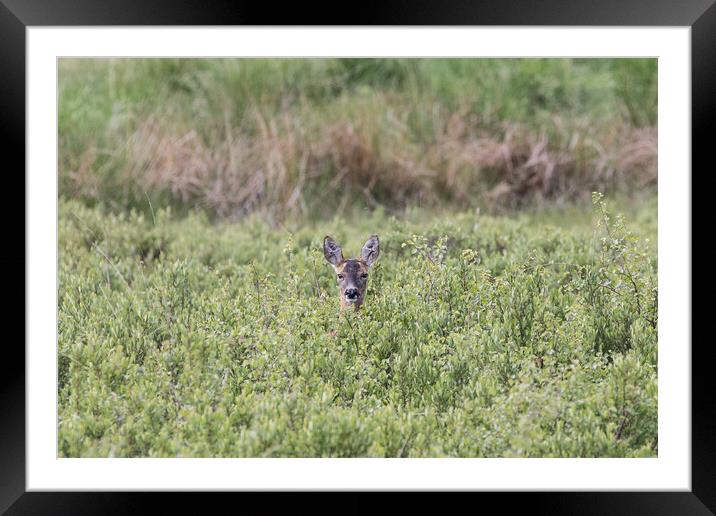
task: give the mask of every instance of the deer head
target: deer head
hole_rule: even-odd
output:
[[[351,304],[357,311],[364,301],[368,278],[369,268],[377,259],[379,255],[379,239],[377,235],[371,235],[362,248],[360,258],[352,259],[345,259],[340,246],[334,239],[329,236],[324,237],[324,255],[326,259],[334,268],[340,290],[340,305],[342,309]]]

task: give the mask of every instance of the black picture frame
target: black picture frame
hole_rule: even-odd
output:
[[[7,165],[6,175],[16,177],[25,192],[24,176],[15,171],[25,168],[25,30],[27,26],[138,25],[452,25],[690,26],[692,42],[692,170],[705,169],[716,100],[716,0],[603,0],[599,2],[547,0],[456,1],[431,4],[424,1],[384,1],[376,4],[362,3],[356,9],[336,10],[334,5],[296,3],[277,6],[267,3],[218,0],[211,2],[197,0],[0,0],[0,145],[5,146],[4,161],[17,167],[11,172]],[[708,340],[692,344],[692,488],[691,492],[476,493],[480,498],[499,503],[502,508],[523,506],[532,512],[557,514],[716,514],[716,426],[714,415],[716,408],[710,383],[711,363],[708,359]],[[184,493],[113,493],[25,492],[25,352],[18,339],[7,338],[3,350],[3,366],[0,376],[0,510],[12,514],[125,514],[158,499],[164,511],[192,508]],[[15,250],[1,254],[7,271],[19,269],[26,262],[25,227],[15,222],[20,208],[4,201],[1,207],[10,226],[23,234],[22,256]],[[202,493],[199,503],[204,510],[209,493]],[[14,310],[25,310],[25,304],[13,300]],[[247,496],[239,492],[219,496]],[[669,343],[686,346],[690,343]]]

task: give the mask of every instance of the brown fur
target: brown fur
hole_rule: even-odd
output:
[[[361,307],[365,299],[365,293],[367,288],[369,268],[379,255],[379,241],[377,235],[372,235],[366,242],[361,252],[361,257],[356,259],[344,259],[341,247],[329,236],[324,237],[324,255],[326,259],[333,267],[336,275],[340,293],[340,306],[342,310],[351,304],[356,311]],[[346,294],[349,289],[357,294],[352,301]]]
[[[355,260],[345,260],[337,265],[335,268],[337,275],[344,275],[344,281],[339,280],[340,300],[340,306],[342,310],[347,306],[353,305],[355,310],[359,309],[363,303],[365,293],[367,286],[367,278],[363,280],[362,276],[368,274],[368,265],[362,260],[357,259]],[[354,284],[360,293],[358,300],[353,303],[348,303],[345,298],[345,292],[347,284]]]

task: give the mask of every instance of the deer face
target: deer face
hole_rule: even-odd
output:
[[[369,268],[379,256],[379,240],[377,235],[372,235],[363,246],[360,258],[352,259],[344,259],[342,250],[338,243],[329,236],[324,237],[324,255],[327,261],[334,267],[340,292],[340,304],[342,309],[348,305],[353,305],[357,310],[364,300],[368,280]]]

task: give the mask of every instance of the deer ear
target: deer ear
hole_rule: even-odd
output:
[[[325,258],[329,263],[335,267],[344,260],[342,253],[342,250],[338,243],[329,236],[324,237],[324,254]]]
[[[365,261],[368,266],[372,265],[377,259],[379,255],[379,239],[377,235],[373,235],[368,238],[361,251],[361,257],[363,261]]]

